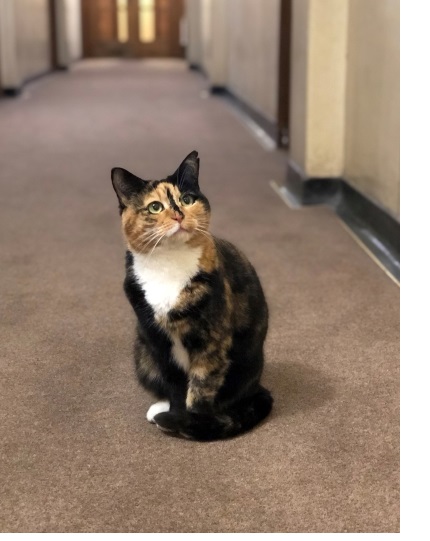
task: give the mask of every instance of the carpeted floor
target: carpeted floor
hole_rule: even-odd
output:
[[[205,80],[176,62],[144,62],[101,60],[79,64],[69,73],[54,74],[28,85],[19,99],[0,100],[1,262],[1,439],[0,530],[16,532],[391,532],[399,530],[399,349],[398,288],[360,249],[331,212],[321,207],[290,211],[267,184],[271,178],[281,183],[286,169],[282,152],[266,152],[222,100],[205,96]],[[110,167],[120,165],[149,178],[172,173],[182,158],[195,147],[201,155],[201,184],[213,206],[213,231],[242,247],[258,270],[272,311],[264,381],[275,397],[275,408],[269,420],[254,431],[234,440],[204,444],[168,437],[146,422],[145,413],[152,399],[136,384],[131,350],[135,318],[122,292],[123,252],[116,198],[110,183]]]

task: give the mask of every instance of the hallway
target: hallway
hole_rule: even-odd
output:
[[[272,179],[281,184],[285,173],[285,153],[265,150],[224,100],[207,94],[205,80],[178,60],[127,61],[110,59],[79,62],[66,74],[58,72],[30,83],[19,98],[0,102],[0,153],[2,208],[0,219],[2,324],[0,328],[2,375],[0,407],[2,418],[0,521],[1,531],[42,532],[393,532],[399,529],[399,410],[399,289],[355,242],[331,211],[321,206],[291,211],[269,186]],[[143,177],[156,178],[173,172],[185,155],[196,148],[201,158],[201,187],[212,205],[212,233],[230,240],[245,252],[258,270],[271,311],[264,382],[276,399],[271,417],[254,431],[233,440],[204,444],[167,437],[147,422],[144,415],[152,400],[136,383],[131,352],[135,318],[122,291],[124,251],[115,195],[111,187],[110,168],[119,165]]]

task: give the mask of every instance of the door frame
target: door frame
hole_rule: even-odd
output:
[[[292,0],[280,0],[280,25],[279,48],[278,88],[277,134],[277,145],[279,148],[288,149],[290,133],[289,127],[290,113],[289,115],[290,105],[290,96],[291,44],[292,22]]]
[[[48,6],[49,16],[49,22],[50,44],[50,56],[51,66],[52,70],[63,69],[65,67],[60,65],[58,49],[58,12],[57,14],[58,6],[56,0],[49,0]]]

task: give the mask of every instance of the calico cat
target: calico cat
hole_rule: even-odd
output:
[[[210,204],[199,188],[199,160],[197,151],[193,151],[184,160],[174,174],[162,180],[143,180],[122,168],[112,168],[112,183],[118,198],[123,230],[127,246],[124,289],[137,317],[137,337],[133,348],[138,379],[159,401],[149,408],[146,418],[163,430],[192,439],[204,441],[233,437],[252,428],[270,413],[273,401],[269,392],[260,385],[264,359],[263,346],[268,326],[268,309],[260,282],[253,267],[241,252],[228,242],[209,234]]]

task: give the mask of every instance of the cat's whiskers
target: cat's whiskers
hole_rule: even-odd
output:
[[[166,236],[167,232],[163,234],[156,243],[152,249],[151,252],[148,256],[148,258],[151,257],[155,249],[162,239]]]
[[[159,232],[156,232],[148,238],[144,238],[138,245],[137,247],[136,247],[138,251],[143,251],[153,242],[157,240],[159,236]]]
[[[142,237],[142,241],[137,247],[138,251],[143,250],[153,242],[158,241],[160,234],[164,234],[166,231],[166,234],[168,230],[165,225],[161,227],[157,227],[154,232],[154,230],[151,231]]]
[[[212,239],[212,236],[208,231],[198,227],[196,227],[195,230],[196,231],[206,236],[207,238]]]
[[[153,253],[155,249],[161,241],[167,234],[171,229],[171,227],[169,226],[164,225],[162,226],[157,228],[155,232],[153,231],[151,236],[149,240],[142,245],[140,246],[139,250],[143,250],[144,249],[150,244],[154,241],[156,241],[151,251],[146,257],[150,257]]]

